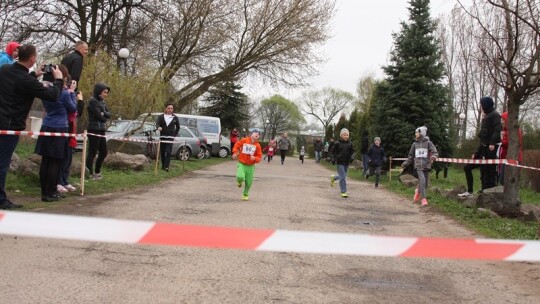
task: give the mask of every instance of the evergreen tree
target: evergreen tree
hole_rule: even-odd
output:
[[[350,139],[353,144],[354,149],[355,153],[354,157],[357,159],[361,159],[361,153],[360,153],[362,133],[360,128],[361,124],[361,115],[357,108],[355,108],[351,114],[349,118],[349,123]]]
[[[420,126],[427,126],[430,139],[437,147],[441,156],[451,156],[451,142],[450,137],[451,131],[452,104],[448,89],[441,83],[444,76],[444,67],[441,60],[439,43],[435,37],[436,24],[432,21],[429,10],[429,0],[410,0],[409,5],[409,21],[401,24],[401,30],[398,34],[394,34],[394,49],[391,53],[391,64],[383,68],[386,75],[386,80],[378,83],[375,94],[373,118],[373,136],[379,136],[385,144],[386,155],[395,156],[403,156],[407,155],[414,137],[414,130]]]
[[[241,126],[244,121],[248,119],[248,115],[245,112],[248,106],[247,96],[240,91],[242,87],[232,82],[225,82],[217,85],[209,90],[209,95],[205,100],[209,105],[201,109],[201,115],[220,117],[222,129],[226,129],[231,130],[236,127]]]
[[[341,129],[350,127],[349,126],[349,123],[344,113],[342,113],[335,127],[334,132],[334,138],[338,141],[340,137],[340,133]],[[350,134],[350,129],[349,132]]]

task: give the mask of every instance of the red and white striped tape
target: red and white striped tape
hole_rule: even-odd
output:
[[[80,134],[63,132],[44,132],[22,131],[4,130],[0,130],[0,135],[10,135],[29,136],[36,135],[40,136],[63,137],[84,137],[84,134]],[[141,142],[146,143],[152,142],[153,143],[158,141],[153,141],[134,139],[127,137],[115,137],[104,135],[91,133],[87,133],[87,135],[112,139],[124,141]],[[166,141],[162,140],[159,142],[168,143],[175,143],[178,141]]]
[[[42,132],[22,131],[4,130],[0,130],[0,135],[26,135],[30,136],[34,135],[45,136],[68,137],[83,137],[83,134],[79,134],[63,132]]]
[[[466,164],[505,164],[510,166],[528,169],[540,171],[540,168],[533,167],[529,166],[519,165],[518,161],[514,160],[502,159],[469,159],[447,158],[438,158],[434,161],[439,162],[453,163]],[[407,160],[407,158],[391,158],[391,161],[403,161]]]
[[[540,241],[477,239],[452,239],[408,237],[376,236],[357,234],[295,231],[283,230],[238,228],[192,225],[100,218],[7,211],[1,211],[0,216],[0,234],[101,242],[212,248],[252,250],[259,251],[352,255],[367,256],[425,258],[516,261],[540,261]]]

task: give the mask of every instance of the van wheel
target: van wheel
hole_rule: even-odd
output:
[[[179,148],[176,154],[176,157],[178,160],[187,161],[190,159],[191,153],[190,149],[186,146],[183,146]]]
[[[205,153],[205,159],[209,159],[211,156],[211,154],[209,150],[206,150]]]
[[[219,153],[219,157],[222,158],[224,158],[228,156],[229,155],[229,151],[228,149],[224,147],[220,147]]]

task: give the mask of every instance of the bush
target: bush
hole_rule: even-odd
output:
[[[530,188],[536,192],[540,192],[540,171],[528,169],[522,169],[522,180],[525,186]],[[523,152],[523,163],[525,166],[529,166],[537,168],[540,168],[540,150],[527,150]]]

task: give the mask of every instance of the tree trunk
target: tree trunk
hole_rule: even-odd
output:
[[[517,215],[519,212],[520,203],[519,196],[519,191],[520,169],[513,166],[507,165],[505,166],[504,189],[504,205],[509,214]],[[518,133],[519,100],[514,100],[515,96],[510,95],[508,101],[508,123],[507,128],[509,141],[507,159],[516,160],[518,159],[519,144]]]

